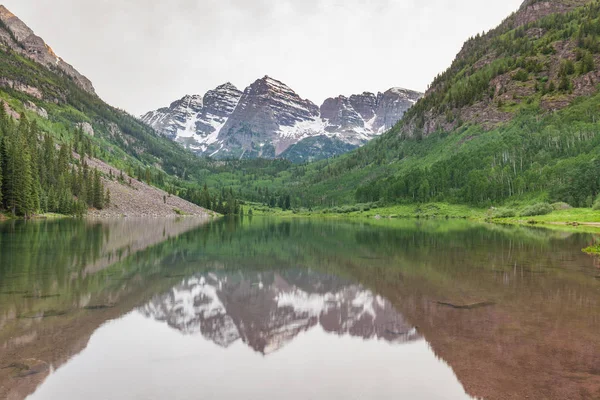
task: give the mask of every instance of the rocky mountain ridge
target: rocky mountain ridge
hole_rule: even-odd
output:
[[[198,95],[186,96],[167,107],[146,113],[141,119],[164,135],[182,144],[199,154],[221,158],[240,157],[291,158],[295,161],[307,161],[339,154],[360,146],[389,129],[400,120],[406,111],[421,97],[422,93],[400,88],[393,88],[383,93],[374,94],[367,92],[350,96],[340,96],[328,99],[319,107],[309,100],[303,99],[285,84],[268,76],[257,80],[242,92],[229,83],[220,86],[202,96]]]
[[[51,47],[45,43],[43,39],[35,34],[28,26],[6,8],[0,4],[0,41],[6,46],[17,53],[45,66],[50,69],[66,75],[76,84],[81,88],[87,92],[95,95],[95,90],[90,80],[77,71],[74,67],[55,54]],[[0,82],[0,84],[6,85],[6,82]]]
[[[525,0],[517,12],[507,19],[510,21],[514,21],[515,26],[521,26],[538,20],[546,16],[557,13],[566,13],[578,7],[591,2],[591,0]]]

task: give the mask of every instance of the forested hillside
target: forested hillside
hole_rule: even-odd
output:
[[[79,150],[81,158],[75,161],[70,146],[64,145],[57,149],[53,138],[49,134],[42,135],[35,122],[29,123],[23,114],[18,124],[6,115],[4,108],[0,106],[0,189],[1,206],[15,215],[29,216],[38,212],[51,212],[69,215],[83,215],[90,206],[101,210],[105,204],[110,203],[110,191],[105,191],[98,170],[91,170],[85,161],[85,157],[90,148],[90,141],[80,132],[75,138],[75,145]]]
[[[28,216],[42,212],[57,212],[69,214],[82,214],[90,207],[101,210],[105,201],[100,201],[100,191],[104,191],[103,199],[107,197],[105,190],[97,185],[95,202],[87,191],[101,175],[99,181],[129,176],[187,199],[207,208],[218,208],[225,212],[236,207],[227,203],[232,197],[229,185],[226,192],[220,176],[226,176],[239,166],[197,157],[180,146],[159,135],[151,128],[125,112],[110,106],[96,96],[90,82],[70,66],[56,56],[47,45],[3,6],[0,10],[0,103],[3,114],[0,135],[2,150],[2,189],[3,199],[0,210],[17,215]],[[86,169],[86,163],[80,160],[79,155],[94,157],[107,163],[114,168],[116,177]],[[55,67],[46,60],[53,57],[60,61]],[[20,185],[13,187],[12,180]],[[202,191],[207,184],[207,192]]]
[[[517,12],[492,31],[469,40],[448,70],[436,77],[427,93],[390,132],[361,149],[336,159],[294,168],[279,175],[269,187],[270,191],[289,191],[292,195],[292,207],[328,207],[345,204],[370,202],[401,203],[443,201],[484,206],[501,205],[509,201],[562,201],[578,207],[591,207],[600,192],[600,97],[597,92],[600,81],[600,1],[527,1]]]

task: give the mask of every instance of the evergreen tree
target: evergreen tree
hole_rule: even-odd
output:
[[[560,90],[558,91],[567,92],[571,90],[571,82],[569,78],[565,75],[564,74],[561,78],[558,88]]]
[[[96,168],[93,174],[92,191],[93,195],[92,196],[92,204],[94,208],[98,209],[102,209],[104,205],[104,189],[101,180],[99,172]]]
[[[206,184],[205,183],[200,196],[200,206],[205,208],[207,209],[211,209],[211,199],[210,194],[208,188]]]
[[[4,137],[2,149],[3,171],[3,190],[4,208],[10,211],[16,216],[16,167],[17,169],[16,160],[16,154],[14,142],[14,133],[11,128]]]

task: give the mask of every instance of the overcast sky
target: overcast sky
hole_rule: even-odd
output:
[[[168,104],[186,94],[201,94],[228,81],[243,89],[255,80],[267,75],[285,82],[301,96],[320,104],[325,98],[345,94],[382,91],[394,86],[424,91],[435,76],[447,68],[467,37],[494,27],[519,7],[523,0],[152,0],[4,0],[4,5],[23,20],[63,58],[92,80],[98,93],[103,99],[136,115]]]

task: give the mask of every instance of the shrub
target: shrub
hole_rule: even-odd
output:
[[[500,209],[496,210],[493,214],[493,218],[509,218],[516,217],[517,214],[515,210],[507,208],[508,209]]]
[[[513,79],[517,81],[525,82],[529,80],[529,75],[527,72],[527,71],[520,69],[513,77]]]
[[[553,208],[550,204],[546,203],[540,203],[527,207],[521,212],[520,216],[525,217],[531,216],[546,215],[552,213],[554,209]]]
[[[583,250],[583,251],[589,254],[596,254],[600,255],[600,244],[597,244],[584,249]]]
[[[592,210],[600,211],[600,196],[599,196],[594,203],[592,208],[594,209]]]
[[[572,206],[571,206],[567,203],[562,202],[552,203],[552,208],[555,210],[565,210],[572,209]]]

